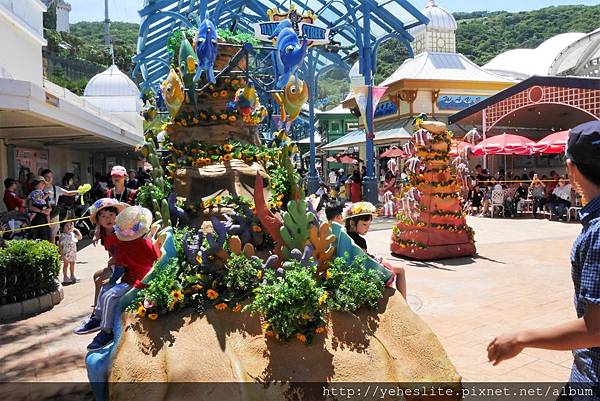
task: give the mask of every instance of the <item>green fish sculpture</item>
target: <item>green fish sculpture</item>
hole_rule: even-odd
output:
[[[184,32],[183,34],[178,56],[178,65],[186,91],[187,97],[187,101],[192,104],[196,114],[198,114],[198,110],[196,88],[196,83],[194,80],[194,76],[196,73],[198,61],[196,54],[193,49]]]

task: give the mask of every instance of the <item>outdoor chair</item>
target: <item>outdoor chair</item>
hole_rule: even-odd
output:
[[[503,213],[504,211],[504,190],[493,190],[492,192],[490,210],[492,219],[494,215],[495,208],[501,208]]]
[[[581,201],[581,197],[573,191],[571,194],[571,199],[575,199],[574,205],[568,208],[567,215],[567,221],[570,222],[571,220],[571,216],[573,216],[573,219],[576,220],[578,219],[578,212],[581,210],[582,206]]]

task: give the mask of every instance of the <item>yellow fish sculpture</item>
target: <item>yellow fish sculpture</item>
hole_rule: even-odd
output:
[[[281,121],[290,123],[298,117],[301,111],[301,109],[308,99],[309,93],[309,89],[307,84],[301,80],[292,76],[285,87],[283,93],[272,93],[281,110]]]
[[[179,75],[174,69],[170,69],[168,77],[161,85],[161,89],[166,105],[171,117],[175,117],[179,111],[185,99],[185,94],[183,84]]]

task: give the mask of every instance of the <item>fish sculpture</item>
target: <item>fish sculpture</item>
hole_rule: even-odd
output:
[[[184,87],[179,76],[175,70],[171,67],[168,77],[161,85],[161,91],[167,108],[172,118],[175,117],[179,111],[185,99]]]
[[[276,49],[273,55],[273,61],[276,85],[276,89],[281,90],[287,85],[291,76],[296,74],[297,70],[302,63],[306,54],[308,45],[308,41],[303,39],[301,45],[298,35],[292,28],[290,20],[283,20],[277,27],[272,36],[276,43]]]
[[[184,32],[183,34],[178,56],[178,64],[182,79],[186,89],[188,102],[192,104],[196,113],[198,113],[197,103],[196,84],[194,78],[197,68],[198,60],[196,54],[193,49]]]
[[[143,116],[144,119],[149,122],[153,121],[156,116],[157,112],[156,108],[154,104],[147,100],[146,101],[142,110]]]
[[[307,84],[301,80],[295,77],[292,77],[285,87],[283,93],[273,93],[273,95],[280,108],[281,116],[281,121],[284,122],[290,123],[298,117],[301,111],[301,109],[308,99],[309,93],[309,89]]]
[[[197,69],[193,80],[197,82],[201,79],[202,73],[206,71],[206,77],[208,82],[215,84],[216,82],[213,68],[217,53],[217,47],[218,41],[216,28],[212,21],[206,17],[199,25],[197,37],[196,38],[194,44],[197,60]]]
[[[246,86],[248,87],[238,89],[235,96],[234,101],[239,113],[244,117],[248,117],[257,107],[257,98],[256,89],[252,85]]]

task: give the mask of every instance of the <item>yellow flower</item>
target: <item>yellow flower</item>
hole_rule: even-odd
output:
[[[263,325],[262,323],[262,328],[263,332],[268,333],[266,332],[270,331],[270,324],[268,323],[264,323]]]
[[[214,199],[214,203],[216,204],[220,204],[222,199],[221,196],[216,196]]]
[[[193,291],[201,291],[203,288],[203,286],[198,284],[195,284],[191,287]]]
[[[305,313],[305,314],[302,315],[302,318],[305,320],[310,320],[311,318],[311,316],[310,315]]]
[[[326,275],[326,279],[330,279],[332,276],[333,275],[330,270],[327,270]]]
[[[218,298],[219,297],[219,293],[217,291],[210,289],[207,292],[207,297],[212,300],[214,300]]]
[[[199,124],[199,121],[195,116],[192,120],[193,123],[195,124]]]
[[[261,270],[260,269],[257,273],[257,278],[261,279],[262,278],[262,274],[263,274]]]
[[[320,305],[324,304],[328,298],[328,293],[326,292],[321,296],[319,297],[318,301]]]
[[[237,117],[233,115],[232,115],[228,117],[229,121],[234,122],[237,120]]]
[[[315,329],[315,333],[317,334],[321,334],[325,332],[327,330],[323,327],[318,327]]]
[[[302,334],[298,333],[296,336],[297,340],[303,343],[307,342],[306,341],[306,336]]]
[[[156,313],[150,313],[149,315],[148,313],[148,318],[152,320],[156,320],[158,318],[158,314]]]
[[[222,120],[227,120],[228,116],[227,114],[221,114],[220,117]]]
[[[231,82],[232,85],[234,85],[238,84],[239,81],[237,79],[233,79]]]
[[[236,313],[241,311],[242,307],[242,305],[238,303],[232,310],[233,312],[237,312]]]
[[[181,123],[182,126],[187,126],[187,120],[182,120]]]
[[[226,90],[222,90],[220,93],[220,96],[223,97],[227,96],[227,92]]]
[[[220,303],[216,305],[215,304],[215,309],[222,311],[223,310],[227,309],[228,305],[225,303]]]
[[[233,157],[231,153],[228,153],[226,154],[222,157],[224,161],[230,161]]]
[[[216,98],[217,97],[219,97],[219,93],[218,92],[214,92],[213,91],[212,96]]]
[[[212,115],[210,116],[211,120],[216,121],[217,120],[217,116],[216,115]]]
[[[140,302],[139,308],[138,306],[137,312],[136,312],[138,316],[143,317],[144,317],[146,313],[146,309]]]
[[[256,233],[260,233],[262,230],[260,226],[256,224],[252,225],[252,231]]]
[[[223,150],[226,152],[231,152],[233,149],[234,148],[233,145],[229,144],[225,144],[224,146],[223,144]]]
[[[283,203],[280,201],[279,200],[276,204],[277,207],[280,208],[282,207]]]
[[[181,291],[179,290],[173,290],[171,293],[171,294],[175,300],[175,301],[179,301],[183,299],[183,295]]]

